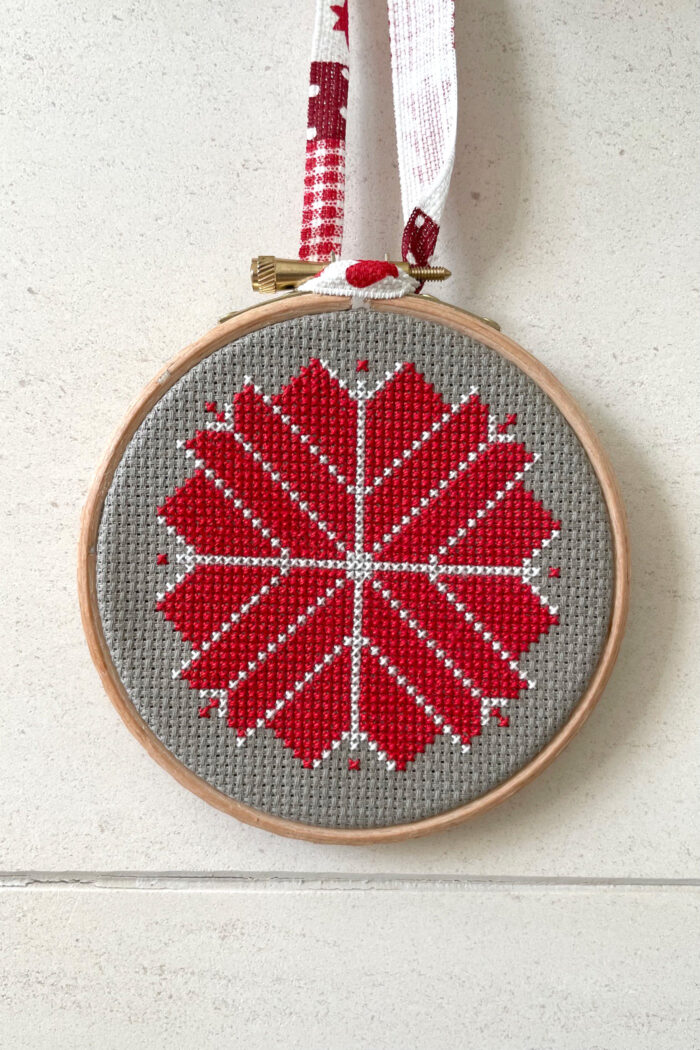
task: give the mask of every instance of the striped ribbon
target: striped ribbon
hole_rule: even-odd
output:
[[[394,106],[403,215],[402,258],[409,262],[427,266],[434,252],[455,157],[457,110],[457,84],[454,42],[454,0],[388,0]],[[317,0],[310,72],[307,137],[300,258],[324,261],[341,252],[344,222],[346,121],[349,77],[348,1]]]

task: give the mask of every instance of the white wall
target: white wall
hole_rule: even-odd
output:
[[[0,1045],[15,1048],[306,1047],[477,1047],[497,1050],[700,1047],[698,752],[700,709],[698,663],[697,280],[697,9],[691,0],[627,3],[622,0],[457,0],[460,121],[457,163],[438,256],[455,274],[443,297],[500,321],[505,331],[541,357],[578,399],[612,455],[629,512],[635,575],[628,637],[608,691],[584,731],[548,772],[501,809],[448,834],[392,847],[347,849],[292,842],[239,825],[180,789],[128,735],[103,693],[82,639],[74,578],[78,517],[92,471],[133,396],[167,358],[233,308],[252,302],[247,260],[258,252],[294,255],[300,210],[307,65],[313,14],[311,1],[172,0],[140,5],[117,0],[8,0],[2,37],[3,306],[2,467],[10,513],[2,562],[2,756]],[[354,0],[347,254],[396,253],[400,227],[384,4]]]

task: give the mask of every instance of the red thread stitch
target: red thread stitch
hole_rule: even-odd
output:
[[[198,712],[199,718],[209,719],[210,711],[219,707],[219,699],[214,698],[205,706],[199,707]]]
[[[358,749],[365,744],[393,769],[403,769],[440,735],[447,735],[465,750],[491,716],[504,728],[510,721],[494,698],[514,702],[530,684],[517,662],[559,620],[533,583],[533,556],[555,537],[559,524],[523,484],[535,457],[521,444],[492,433],[488,408],[475,393],[450,406],[413,366],[405,363],[369,394],[361,374],[350,392],[315,359],[272,397],[248,384],[235,395],[232,414],[217,413],[220,428],[199,430],[184,446],[197,463],[195,471],[164,503],[158,514],[193,550],[185,576],[157,604],[162,613],[194,648],[176,673],[191,688],[214,696],[198,713],[206,719],[215,708],[243,742],[255,732],[270,729],[306,768],[316,766],[344,741],[349,749],[348,769],[359,769]]]
[[[517,422],[517,414],[509,414],[504,421],[497,425],[497,432],[500,434],[506,433],[509,428]]]

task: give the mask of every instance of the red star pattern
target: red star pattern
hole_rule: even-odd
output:
[[[346,45],[349,46],[349,28],[348,5],[348,0],[344,0],[344,4],[331,4],[331,11],[336,15],[337,19],[336,23],[333,27],[333,31],[338,31],[344,33],[346,41]]]

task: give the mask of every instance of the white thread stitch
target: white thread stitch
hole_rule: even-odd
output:
[[[278,548],[283,556],[289,556],[289,551],[273,533],[271,529],[265,526],[262,520],[237,496],[232,488],[226,487],[225,481],[212,469],[207,467],[205,461],[197,458],[194,450],[188,449],[186,454],[189,458],[193,458],[195,468],[201,471],[208,480],[212,481],[215,487],[220,490],[223,496],[232,502],[235,507],[240,510],[244,518],[267,538],[273,548]]]
[[[489,412],[488,423],[488,439],[490,443],[511,443],[517,440],[516,434],[507,432],[499,432],[498,428],[500,424],[496,416]]]
[[[396,362],[393,369],[386,371],[384,376],[380,379],[372,390],[365,395],[365,399],[367,403],[371,402],[385,385],[394,378],[407,366],[402,362]]]
[[[326,359],[319,359],[319,362],[325,370],[345,391],[351,399],[356,400],[356,394],[340,376],[337,370],[332,368]]]
[[[465,621],[479,633],[503,661],[507,663],[510,669],[517,673],[523,683],[529,688],[535,687],[522,673],[517,659],[503,647],[502,643],[493,637],[493,632],[489,632],[481,622],[477,621],[475,616],[469,610],[465,603],[461,602],[455,594],[449,590],[448,586],[442,580],[435,583],[436,589],[446,597],[447,601],[454,605],[456,610],[464,617]]]
[[[503,708],[509,704],[509,698],[489,698],[483,697],[481,704],[481,725],[484,726],[488,724],[492,716],[492,709],[495,707]]]
[[[473,518],[469,519],[465,526],[460,527],[447,541],[444,545],[438,549],[438,556],[446,554],[450,548],[456,545],[473,528],[514,488],[517,483],[521,481],[526,473],[540,457],[538,452],[532,459],[523,466],[522,470],[516,473],[511,480],[479,509]]]
[[[392,593],[382,586],[379,581],[374,580],[371,585],[387,602],[390,606],[409,627],[450,671],[452,675],[476,697],[480,697],[483,693],[456,663],[438,644],[437,640],[432,638],[428,632],[421,626],[419,621],[407,610],[403,607],[399,600],[394,597]]]
[[[249,599],[227,620],[202,643],[199,648],[193,648],[189,658],[182,663],[179,669],[173,670],[172,675],[173,679],[180,677],[191,665],[199,660],[206,651],[236,624],[269,593],[272,589],[280,584],[283,578],[283,573],[274,577]]]
[[[555,529],[548,538],[544,539],[539,547],[532,553],[531,557],[523,561],[523,567],[527,567],[532,571],[533,575],[539,575],[540,569],[534,570],[530,569],[531,564],[534,558],[539,557],[543,550],[549,546],[560,534],[561,529]],[[552,616],[556,616],[559,610],[557,606],[550,604],[549,599],[545,596],[541,594],[539,587],[532,585],[531,588],[538,598],[543,606],[546,607]]]
[[[337,645],[318,662],[314,666],[311,670],[295,683],[292,689],[286,691],[283,697],[265,711],[264,715],[258,719],[255,725],[247,729],[244,735],[237,738],[237,746],[242,746],[249,737],[254,734],[255,730],[265,728],[283,708],[287,702],[291,700],[300,692],[322,671],[333,662],[350,643],[351,639],[345,639],[343,643]],[[225,696],[229,695],[224,691]]]
[[[474,451],[468,454],[467,458],[458,463],[457,467],[449,471],[447,478],[444,478],[434,487],[406,514],[378,541],[373,545],[373,551],[379,553],[400,532],[426,509],[430,503],[454,482],[464,470],[474,462],[491,447],[488,443],[480,443]]]
[[[341,560],[288,557],[283,554],[279,557],[275,557],[231,555],[195,555],[193,561],[197,564],[226,566],[230,567],[258,567],[297,568],[311,568],[344,570],[347,565],[347,559]]]
[[[275,640],[259,651],[255,658],[248,663],[247,667],[241,670],[236,677],[229,682],[229,688],[232,692],[255,671],[288,640],[295,635],[298,631],[319,609],[324,607],[327,603],[339,589],[347,584],[348,579],[342,577],[326,589],[319,599],[309,605]]]
[[[355,561],[353,605],[353,628],[351,658],[351,681],[350,686],[351,708],[351,733],[350,750],[357,750],[359,743],[359,737],[362,637],[364,583],[369,571],[364,555],[364,499],[359,496],[364,490],[365,454],[365,431],[366,405],[364,383],[358,378],[356,391],[357,403],[357,429],[355,490],[358,495],[355,501],[355,542],[354,547]]]
[[[467,565],[438,563],[436,556],[432,556],[429,562],[423,563],[380,561],[366,551],[363,556],[367,564],[371,564],[373,572],[401,572],[424,573],[432,579],[442,575],[458,576],[487,575],[516,576],[526,580],[539,576],[542,570],[536,566]],[[192,564],[219,565],[233,567],[316,568],[348,571],[349,566],[354,571],[354,552],[350,551],[344,560],[303,558],[287,556],[283,552],[278,558],[235,555],[193,555]]]
[[[257,394],[271,410],[290,430],[308,450],[317,458],[348,492],[354,493],[354,486],[349,484],[348,480],[342,473],[338,467],[318,446],[313,444],[310,436],[304,432],[300,426],[294,423],[290,416],[284,413],[280,406],[275,404],[272,397],[264,393],[258,385],[254,384],[251,377],[246,377],[245,382],[250,383]],[[225,411],[233,413],[233,406],[225,406]]]
[[[341,552],[345,553],[347,548],[339,539],[337,535],[320,516],[281,475],[272,464],[265,460],[261,453],[236,430],[230,430],[231,435],[255,461],[260,463],[261,467],[280,488],[286,493],[290,500],[298,505],[307,515],[328,537]],[[207,473],[208,470],[220,483],[225,495],[229,490],[225,490],[223,479],[219,478],[214,471],[206,467],[205,460],[195,459],[195,466]],[[187,450],[194,456],[193,450]]]
[[[443,427],[462,407],[471,397],[477,394],[477,387],[471,387],[469,393],[464,395],[456,405],[451,405],[447,411],[414,441],[400,455],[396,457],[372,483],[365,488],[365,495],[368,495],[383,485],[387,478],[391,476],[397,468],[402,465],[435,434],[439,432]]]
[[[252,458],[259,462],[264,471],[271,477],[288,496],[292,501],[296,503],[319,528],[323,531],[339,550],[344,552],[348,549],[339,539],[337,535],[320,516],[281,475],[240,433],[234,430],[231,435]]]
[[[461,737],[425,697],[421,695],[416,688],[401,671],[394,666],[390,661],[370,639],[364,639],[364,644],[368,646],[371,653],[377,658],[379,662],[417,704],[422,707],[441,732],[451,737],[455,742],[460,744],[463,753],[467,753],[470,749],[469,745],[464,743]],[[391,768],[395,768],[395,763],[391,763]]]
[[[194,564],[195,548],[186,541],[184,537],[177,533],[175,526],[168,525],[165,516],[159,515],[157,519],[159,524],[164,527],[169,536],[173,537],[177,544],[185,548],[184,554],[176,556],[178,560],[182,559],[186,567],[184,572],[176,575],[175,579],[166,583],[163,591],[157,593],[157,602],[159,603],[163,601],[167,594],[172,593],[177,587],[194,569]]]

